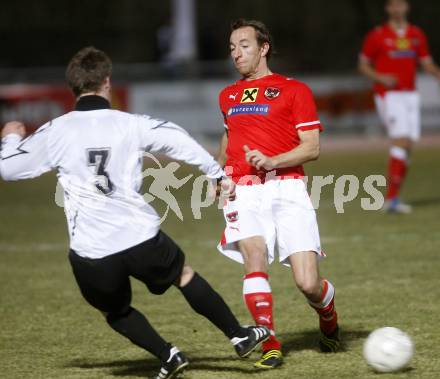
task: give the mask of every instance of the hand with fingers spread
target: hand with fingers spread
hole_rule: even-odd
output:
[[[263,169],[269,171],[274,169],[275,167],[275,163],[273,159],[260,152],[259,150],[251,150],[247,145],[243,145],[243,149],[246,155],[246,161],[251,165],[258,169],[258,170]]]

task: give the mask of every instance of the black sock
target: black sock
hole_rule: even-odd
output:
[[[127,338],[136,345],[146,350],[163,361],[169,357],[169,351],[171,347],[154,329],[145,317],[145,316],[135,309],[131,307],[125,313],[109,313],[106,318],[109,325],[116,331]]]
[[[220,295],[210,286],[208,282],[195,272],[194,276],[189,283],[180,289],[185,298],[193,309],[195,311],[209,320],[229,338],[246,336],[246,332],[240,325],[238,321]]]

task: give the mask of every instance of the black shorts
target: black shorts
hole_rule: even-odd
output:
[[[153,294],[162,294],[172,285],[181,274],[185,259],[184,254],[174,241],[164,233],[160,231],[155,237],[140,244],[115,254],[99,259],[83,258],[70,249],[69,259],[78,285],[85,299],[94,307],[104,312],[122,312],[130,306],[131,300],[131,288],[129,276],[131,276],[143,282]]]

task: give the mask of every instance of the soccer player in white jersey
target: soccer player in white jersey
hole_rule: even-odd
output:
[[[94,307],[103,313],[111,328],[160,359],[162,363],[157,379],[173,378],[189,364],[183,354],[159,335],[142,314],[131,306],[130,276],[142,281],[153,294],[163,294],[172,284],[177,287],[194,310],[208,319],[230,339],[240,357],[246,356],[261,342],[269,338],[269,331],[263,327],[242,327],[218,293],[186,263],[183,251],[159,228],[160,217],[138,192],[141,182],[142,153],[146,151],[152,153],[161,152],[172,158],[197,166],[211,179],[221,179],[224,172],[211,156],[182,129],[173,123],[144,116],[130,114],[110,109],[111,85],[111,61],[105,53],[92,47],[81,49],[70,61],[66,72],[68,83],[77,98],[75,110],[51,121],[26,138],[24,125],[18,122],[7,123],[2,130],[2,145],[0,165],[0,175],[5,180],[18,180],[36,177],[50,170],[57,170],[59,180],[64,189],[65,210],[70,236],[70,248],[69,257],[75,278],[84,298]],[[230,184],[230,195],[234,191]]]

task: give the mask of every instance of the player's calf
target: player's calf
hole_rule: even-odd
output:
[[[310,302],[310,304],[315,310],[319,316],[319,321],[321,336],[319,344],[321,351],[326,352],[335,352],[339,350],[341,346],[339,337],[338,316],[335,307],[334,301],[335,291],[333,285],[328,281],[324,279],[323,282],[323,288],[320,301],[316,303]]]
[[[271,350],[281,350],[281,344],[275,336],[275,327],[273,317],[273,298],[267,274],[263,272],[254,272],[245,276],[243,284],[243,295],[245,303],[252,317],[257,325],[266,326],[271,332],[271,336],[262,346],[264,352]]]

